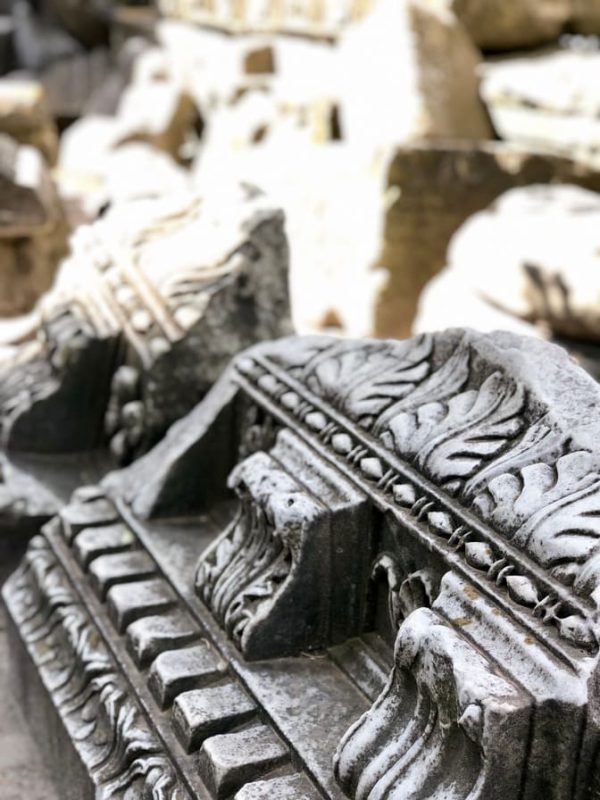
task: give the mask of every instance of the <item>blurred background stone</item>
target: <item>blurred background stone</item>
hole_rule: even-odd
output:
[[[482,71],[482,95],[488,106],[496,131],[504,139],[545,151],[575,157],[598,167],[600,163],[600,82],[598,76],[600,69],[600,51],[590,48],[572,48],[538,52],[524,56],[510,57],[487,63]]]
[[[5,80],[0,80],[0,133],[7,134],[22,144],[30,145],[39,149],[49,165],[53,165],[56,161],[58,152],[58,131],[47,105],[45,93],[41,84],[32,80]]]
[[[38,150],[28,145],[21,145],[6,135],[0,136],[0,316],[10,316],[29,312],[40,295],[50,288],[59,262],[66,252],[68,231],[62,205],[47,166]]]
[[[523,48],[550,42],[557,39],[569,20],[572,12],[571,0],[451,0],[451,6],[458,17],[464,24],[477,45],[484,50],[507,50]],[[587,4],[587,0],[580,1]]]
[[[291,288],[293,321],[300,332],[331,330],[343,335],[407,336],[410,332],[422,290],[447,262],[448,242],[465,221],[511,188],[536,184],[571,183],[597,192],[599,186],[597,144],[598,91],[595,82],[599,40],[574,34],[584,29],[582,4],[569,0],[471,3],[466,0],[371,0],[367,2],[303,2],[275,11],[276,4],[227,2],[212,6],[186,0],[163,0],[158,8],[99,0],[78,8],[67,26],[63,0],[46,0],[45,4],[20,9],[29,21],[29,33],[59,29],[64,47],[39,60],[37,75],[45,89],[47,107],[63,132],[55,177],[71,227],[93,220],[121,202],[144,197],[155,198],[193,186],[200,191],[227,178],[261,187],[285,209],[291,248]],[[586,4],[587,17],[593,17],[593,4]]]

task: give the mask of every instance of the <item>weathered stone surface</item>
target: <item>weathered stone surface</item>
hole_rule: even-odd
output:
[[[483,73],[481,90],[497,132],[501,138],[546,151],[578,158],[596,166],[600,163],[597,155],[600,141],[600,92],[596,75],[600,66],[600,53],[594,49],[563,49],[526,56],[513,57],[486,63]]]
[[[127,39],[119,49],[113,44],[108,71],[96,87],[90,80],[90,89],[83,105],[83,114],[113,115],[117,114],[122,95],[132,79],[133,70],[146,51],[151,48],[150,42],[146,39],[139,36]],[[103,52],[95,49],[94,53]]]
[[[308,337],[258,345],[237,358],[210,393],[154,450],[98,487],[82,489],[34,541],[3,593],[12,627],[15,684],[31,708],[45,708],[46,726],[33,726],[46,759],[60,742],[62,758],[54,776],[65,799],[89,796],[119,800],[160,792],[169,799],[348,798],[508,800],[518,796],[556,800],[594,800],[598,784],[596,703],[598,658],[600,459],[598,448],[600,389],[561,349],[532,338],[455,329],[402,342]],[[98,543],[112,547],[115,516],[128,533],[128,550],[79,560],[78,537],[90,538],[85,519],[95,522]],[[123,564],[155,564],[151,595],[176,599],[159,612]],[[119,586],[118,608],[137,617],[127,628],[110,597],[95,593],[97,573]],[[219,652],[229,670],[211,673],[210,652]],[[186,676],[202,681],[190,688]],[[200,655],[199,677],[192,663]]]
[[[89,116],[74,123],[64,135],[61,144],[60,166],[55,175],[72,227],[95,220],[103,209],[131,200],[145,198],[158,198],[186,191],[190,188],[190,180],[185,171],[167,154],[147,144],[139,142],[117,146],[117,130],[113,119],[100,116]]]
[[[61,800],[50,780],[48,772],[44,767],[39,751],[31,737],[23,711],[19,706],[19,698],[14,696],[10,688],[9,677],[10,656],[4,614],[0,614],[0,691],[2,699],[2,713],[0,717],[0,787],[2,787],[3,800]]]
[[[382,209],[383,222],[379,247],[373,262],[386,277],[373,301],[373,331],[380,336],[404,337],[410,332],[420,294],[426,283],[447,264],[447,247],[452,236],[471,215],[485,208],[496,198],[511,188],[533,184],[574,183],[596,190],[600,189],[600,175],[567,159],[543,154],[501,143],[491,143],[474,146],[447,145],[407,147],[399,149],[391,155],[387,163]],[[482,244],[477,268],[481,274],[489,274],[487,248]],[[491,257],[500,260],[506,250],[502,247]],[[513,242],[515,236],[505,228],[503,235]],[[454,310],[459,314],[460,302],[447,310],[451,315]],[[452,324],[461,324],[459,315]],[[436,329],[448,326],[440,323]]]
[[[50,165],[55,164],[58,152],[58,136],[56,127],[48,111],[43,87],[38,82],[25,80],[14,80],[6,78],[0,81],[0,133],[9,135],[20,143],[33,146],[40,150]]]
[[[12,17],[14,22],[14,44],[16,60],[20,68],[31,72],[38,73],[51,64],[65,58],[69,58],[82,50],[81,46],[55,19],[45,14],[37,14],[34,8],[34,4],[29,0],[13,0],[11,10]]]
[[[507,50],[533,46],[557,40],[570,18],[572,10],[572,0],[451,0],[451,6],[478,46],[484,49],[495,50]],[[582,0],[583,4],[588,5],[587,0]]]
[[[62,207],[47,166],[38,150],[28,146],[22,146],[9,137],[0,134],[0,314],[4,316],[18,315],[30,311],[39,297],[50,287],[60,260],[65,255],[67,248],[67,230]]]
[[[13,42],[14,30],[14,23],[11,17],[0,9],[0,75],[3,75],[11,70],[14,66],[14,46]]]
[[[491,129],[478,93],[477,70],[479,55],[461,25],[442,3],[428,3],[423,0],[410,0],[406,3],[398,3],[393,0],[380,0],[372,12],[345,33],[340,42],[339,66],[344,124],[348,140],[369,144],[402,144],[421,139],[485,139],[491,137]],[[401,97],[403,102],[393,102],[393,97]]]
[[[600,189],[600,176],[593,170],[560,157],[535,153],[503,143],[417,145],[392,148],[379,161],[365,163],[363,154],[341,141],[318,147],[296,140],[293,160],[285,157],[286,142],[281,139],[275,143],[231,152],[227,162],[232,172],[252,183],[261,182],[285,209],[291,259],[290,285],[295,328],[306,333],[329,328],[349,335],[408,336],[421,292],[430,278],[445,267],[448,242],[464,221],[512,187],[539,183],[575,183],[591,189]],[[222,175],[222,159],[206,161],[200,158],[197,168],[197,186],[208,185]],[[281,165],[278,170],[271,169],[274,162]]]
[[[475,326],[499,323],[498,313],[504,314],[503,327],[507,325],[506,314],[527,323],[534,323],[554,335],[591,341],[600,340],[600,317],[598,309],[600,302],[600,195],[572,186],[534,186],[509,191],[490,207],[471,218],[456,235],[449,250],[447,274],[442,282],[423,299],[418,329],[430,329],[438,316],[437,325],[443,327],[459,316]],[[471,318],[466,308],[447,302],[448,292],[484,302],[480,313]],[[491,308],[486,321],[484,307]]]
[[[48,65],[39,74],[39,79],[44,87],[49,108],[52,114],[64,126],[78,119],[84,112],[88,103],[112,76],[111,53],[106,47],[99,47],[89,51],[78,52],[67,58],[63,58]]]
[[[174,157],[178,157],[189,130],[193,127],[197,113],[190,97],[181,90],[177,82],[163,81],[143,84],[132,83],[124,92],[117,112],[117,139],[118,143],[144,142],[170,154]]]
[[[66,130],[61,140],[57,178],[73,224],[94,220],[106,208],[122,201],[144,197],[160,197],[189,188],[188,177],[179,163],[186,157],[185,146],[197,140],[198,113],[183,85],[170,71],[155,70],[153,59],[157,52],[138,40],[129,42],[121,51],[118,67],[109,76],[117,82],[105,88],[108,96],[79,98],[79,105],[90,100],[90,107],[106,108],[105,113],[90,113],[79,119]],[[124,82],[128,76],[132,79],[125,89]],[[109,107],[115,100],[118,104],[114,110]]]
[[[4,443],[12,449],[38,452],[81,451],[108,441],[116,458],[126,460],[150,445],[175,419],[187,412],[210,387],[230,356],[250,343],[283,333],[288,330],[287,249],[281,213],[256,194],[233,188],[204,196],[186,193],[159,200],[132,201],[108,213],[93,226],[79,229],[72,243],[72,254],[62,266],[56,286],[39,307],[43,334],[37,346],[19,349],[13,359],[3,363],[2,407],[12,411],[2,418]]]

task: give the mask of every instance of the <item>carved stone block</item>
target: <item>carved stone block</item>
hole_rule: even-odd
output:
[[[127,463],[152,446],[175,420],[187,413],[205,394],[234,354],[255,342],[288,333],[287,245],[281,212],[253,190],[235,187],[204,197],[184,192],[162,199],[132,202],[110,211],[94,225],[78,229],[70,258],[63,263],[56,286],[39,304],[29,338],[14,345],[0,361],[0,438],[11,459],[6,475],[6,512],[16,518],[30,516],[31,497],[46,489],[45,516],[55,513],[77,484],[97,480],[107,470],[106,454],[118,463]],[[18,463],[33,482],[31,490],[12,478],[11,466]],[[47,456],[60,459],[52,466],[60,479],[53,482]],[[32,454],[26,467],[21,462],[23,453]],[[77,507],[64,513],[78,516]]]
[[[487,335],[456,329],[403,342],[299,338],[259,345],[236,358],[207,397],[147,454],[94,489],[84,489],[35,537],[21,566],[3,590],[13,635],[14,685],[29,706],[44,710],[45,724],[33,728],[49,761],[55,740],[65,743],[57,778],[62,797],[259,800],[263,798],[386,800],[594,800],[600,791],[598,710],[600,457],[597,441],[600,390],[595,382],[554,345],[506,333]]]

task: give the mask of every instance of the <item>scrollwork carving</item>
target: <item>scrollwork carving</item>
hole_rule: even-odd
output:
[[[385,579],[387,586],[387,599],[389,620],[393,630],[397,630],[401,623],[416,609],[431,606],[435,593],[432,580],[426,569],[417,570],[406,576],[394,555],[388,552],[383,552],[378,556],[373,565],[371,573],[371,580],[376,581],[381,578]]]
[[[304,472],[302,484],[296,477],[300,464],[307,466],[308,451],[290,431],[282,430],[271,453],[257,452],[240,463],[230,477],[229,484],[239,498],[239,508],[234,520],[201,557],[196,576],[196,592],[248,659],[290,654],[334,644],[360,630],[363,623],[368,576],[367,563],[356,556],[368,552],[370,537],[359,525],[366,512],[366,497],[338,478],[329,482],[328,467],[313,456],[312,470]]]
[[[520,768],[525,757],[528,714],[526,697],[459,633],[431,610],[422,609],[412,612],[401,627],[396,640],[395,663],[386,688],[370,710],[350,729],[342,741],[335,757],[334,768],[337,779],[348,795],[356,800],[429,800],[433,798],[451,798],[455,800],[493,800],[511,796],[510,787],[517,793],[521,778]],[[502,744],[511,728],[516,741],[523,734],[521,753],[511,754],[511,776],[504,775],[501,787],[495,777],[506,762]]]
[[[96,787],[98,800],[125,800],[133,795],[153,800],[191,800],[162,749],[161,742],[152,730],[111,657],[103,640],[83,606],[73,593],[70,583],[45,539],[38,537],[31,542],[25,562],[10,580],[5,595],[25,643],[51,693],[53,701]]]

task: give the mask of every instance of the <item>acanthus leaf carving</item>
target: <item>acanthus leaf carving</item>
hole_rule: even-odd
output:
[[[506,378],[501,372],[495,372],[484,381],[479,389],[470,389],[454,396],[445,402],[426,403],[413,412],[403,412],[390,420],[387,431],[382,434],[383,441],[433,479],[442,482],[470,477],[520,433],[524,424],[521,414],[525,401],[525,387]]]

